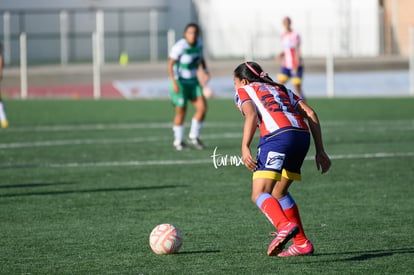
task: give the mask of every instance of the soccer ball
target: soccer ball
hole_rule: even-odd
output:
[[[182,235],[179,229],[174,226],[174,225],[165,223],[167,224],[160,224],[155,227],[152,231],[149,238],[149,243],[154,253],[159,254],[173,254],[178,252],[182,244]]]

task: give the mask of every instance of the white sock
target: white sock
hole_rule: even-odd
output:
[[[4,106],[3,102],[0,102],[0,121],[6,121],[7,119]]]
[[[201,130],[203,125],[203,122],[201,121],[199,121],[194,118],[193,117],[191,124],[190,132],[189,134],[189,138],[194,139],[194,138],[198,138],[200,135]]]
[[[183,125],[173,125],[174,139],[174,145],[178,145],[178,144],[182,143],[184,135],[185,126]]]

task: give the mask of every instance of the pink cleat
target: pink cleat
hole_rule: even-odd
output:
[[[291,239],[297,234],[299,233],[299,227],[296,223],[290,222],[280,230],[279,231],[276,237],[270,244],[267,252],[268,256],[273,256],[277,255],[282,252],[287,242]]]
[[[290,246],[287,250],[278,254],[279,257],[283,257],[298,256],[312,255],[314,251],[314,249],[312,244],[308,239],[303,246],[298,246],[294,244]]]

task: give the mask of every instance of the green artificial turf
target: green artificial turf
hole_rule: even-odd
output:
[[[271,239],[267,234],[274,229],[250,199],[251,173],[238,162],[243,121],[232,100],[214,99],[209,101],[209,110],[202,135],[207,149],[177,152],[173,149],[171,123],[174,110],[168,100],[100,100],[48,100],[6,101],[10,127],[0,131],[0,274],[384,274],[410,274],[414,269],[413,199],[414,157],[414,98],[308,99],[321,120],[326,149],[334,161],[327,175],[320,175],[313,160],[314,150],[312,146],[302,170],[303,181],[292,184],[291,193],[300,207],[305,230],[315,247],[315,256],[286,258],[268,257],[265,252]],[[179,255],[154,255],[147,242],[151,231],[159,223],[172,223],[182,231],[184,240]],[[190,106],[187,117],[187,132],[193,110]]]

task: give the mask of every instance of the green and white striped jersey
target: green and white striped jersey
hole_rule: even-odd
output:
[[[189,45],[186,39],[182,38],[174,44],[170,52],[169,57],[177,61],[174,65],[174,74],[176,79],[197,79],[197,70],[202,60],[203,56],[202,44],[201,40],[197,40],[196,46]]]

